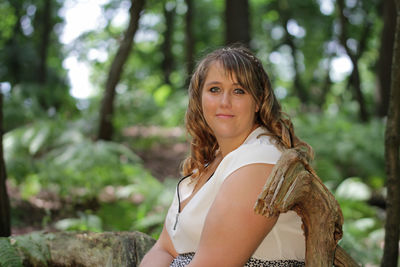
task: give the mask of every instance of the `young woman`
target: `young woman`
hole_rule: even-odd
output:
[[[274,218],[267,218],[256,214],[252,209],[274,165],[284,149],[303,145],[307,154],[312,155],[311,148],[295,136],[291,121],[285,117],[271,87],[269,79],[260,61],[247,49],[239,47],[229,47],[216,50],[205,57],[198,65],[192,77],[189,89],[189,103],[186,115],[186,128],[192,138],[191,147],[191,155],[184,161],[183,168],[184,177],[178,182],[176,195],[168,212],[163,230],[156,244],[145,256],[141,263],[142,267],[170,266],[174,267],[181,266],[205,267],[219,266],[304,266],[305,252],[305,240],[301,226],[301,219],[296,213],[291,211]]]

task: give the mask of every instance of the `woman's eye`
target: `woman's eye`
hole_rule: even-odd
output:
[[[211,92],[218,92],[220,89],[217,87],[213,87],[208,90]]]
[[[235,90],[234,88],[234,93],[237,94],[245,94],[245,90],[240,88],[236,88]]]

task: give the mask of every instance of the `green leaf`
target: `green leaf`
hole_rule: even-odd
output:
[[[0,237],[0,267],[22,267],[22,261],[17,252],[15,248],[11,245],[9,240],[6,238],[2,237],[1,239]]]
[[[40,192],[41,188],[41,185],[39,177],[37,174],[32,174],[25,178],[27,179],[22,183],[20,187],[21,193],[21,197],[26,200],[30,198],[32,196],[36,195]]]
[[[31,262],[33,266],[47,266],[47,262],[50,258],[50,252],[45,239],[40,233],[35,232],[28,235],[24,235],[15,237],[16,243],[15,242],[16,247],[20,249],[29,260],[30,264]]]
[[[168,97],[171,93],[172,91],[170,86],[168,85],[164,85],[160,87],[159,87],[155,92],[153,96],[156,103],[160,106],[164,106]]]

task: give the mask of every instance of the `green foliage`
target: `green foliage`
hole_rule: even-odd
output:
[[[59,194],[67,196],[71,187],[80,188],[87,188],[80,191],[81,197],[92,197],[105,186],[113,183],[128,184],[134,176],[149,175],[140,165],[140,159],[129,149],[123,145],[117,143],[100,141],[96,142],[91,141],[75,128],[69,128],[70,125],[62,122],[38,121],[37,123],[9,132],[4,139],[6,159],[10,178],[20,183],[24,193],[27,197],[38,192],[41,186],[48,187],[55,184]]]
[[[160,183],[142,166],[140,158],[127,147],[116,142],[94,141],[89,139],[75,127],[81,122],[46,121],[42,120],[25,127],[18,128],[6,134],[4,139],[6,160],[10,180],[19,187],[22,198],[27,199],[38,194],[42,190],[50,191],[72,204],[83,204],[87,201],[109,195],[107,190],[112,190],[111,199],[101,203],[99,209],[77,212],[77,218],[67,218],[56,223],[55,228],[65,230],[88,230],[93,231],[114,230],[139,230],[157,236],[160,232],[165,212],[172,198],[173,191],[165,188],[171,188],[172,183]],[[115,219],[122,216],[120,220]]]
[[[343,228],[344,234],[343,238],[340,242],[340,245],[355,259],[359,262],[368,263],[373,263],[378,264],[382,256],[381,243],[382,245],[384,240],[383,219],[379,209],[375,207],[372,207],[366,203],[371,194],[371,190],[368,185],[358,178],[349,178],[342,182],[338,187],[335,193],[335,195],[341,207],[344,218],[344,223]]]
[[[99,232],[103,231],[102,223],[101,219],[97,216],[92,214],[91,215],[89,211],[85,213],[79,212],[78,211],[79,218],[68,218],[60,220],[55,223],[55,228],[59,230],[66,231],[86,231]]]
[[[166,180],[162,183],[151,177],[144,177],[137,180],[132,184],[127,186],[116,188],[107,188],[114,192],[117,199],[108,203],[103,203],[97,213],[104,223],[104,230],[108,230],[115,229],[120,231],[127,230],[135,230],[144,232],[156,238],[160,234],[166,213],[173,196],[176,181]],[[120,219],[115,220],[116,216]]]
[[[22,267],[22,261],[18,254],[16,250],[10,243],[9,239],[4,237],[0,237],[0,267]]]
[[[15,247],[17,247],[34,266],[47,266],[47,262],[50,258],[50,251],[47,245],[46,239],[38,232],[35,232],[27,235],[17,236],[12,238],[15,240]]]
[[[384,168],[384,121],[379,119],[372,120],[369,124],[364,124],[347,118],[340,114],[334,116],[318,114],[307,114],[309,115],[298,116],[294,118],[297,134],[314,148],[315,152],[315,168],[319,176],[326,182],[335,187],[345,178],[354,176],[359,177],[370,186],[382,186],[385,177]]]

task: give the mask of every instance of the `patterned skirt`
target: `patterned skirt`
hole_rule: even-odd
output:
[[[245,267],[304,267],[305,263],[300,261],[294,260],[281,260],[267,261],[259,259],[253,258],[253,257],[248,260],[244,266]],[[193,258],[195,253],[191,252],[193,253],[188,253],[180,254],[178,257],[174,259],[170,265],[170,267],[183,267],[189,264]]]

